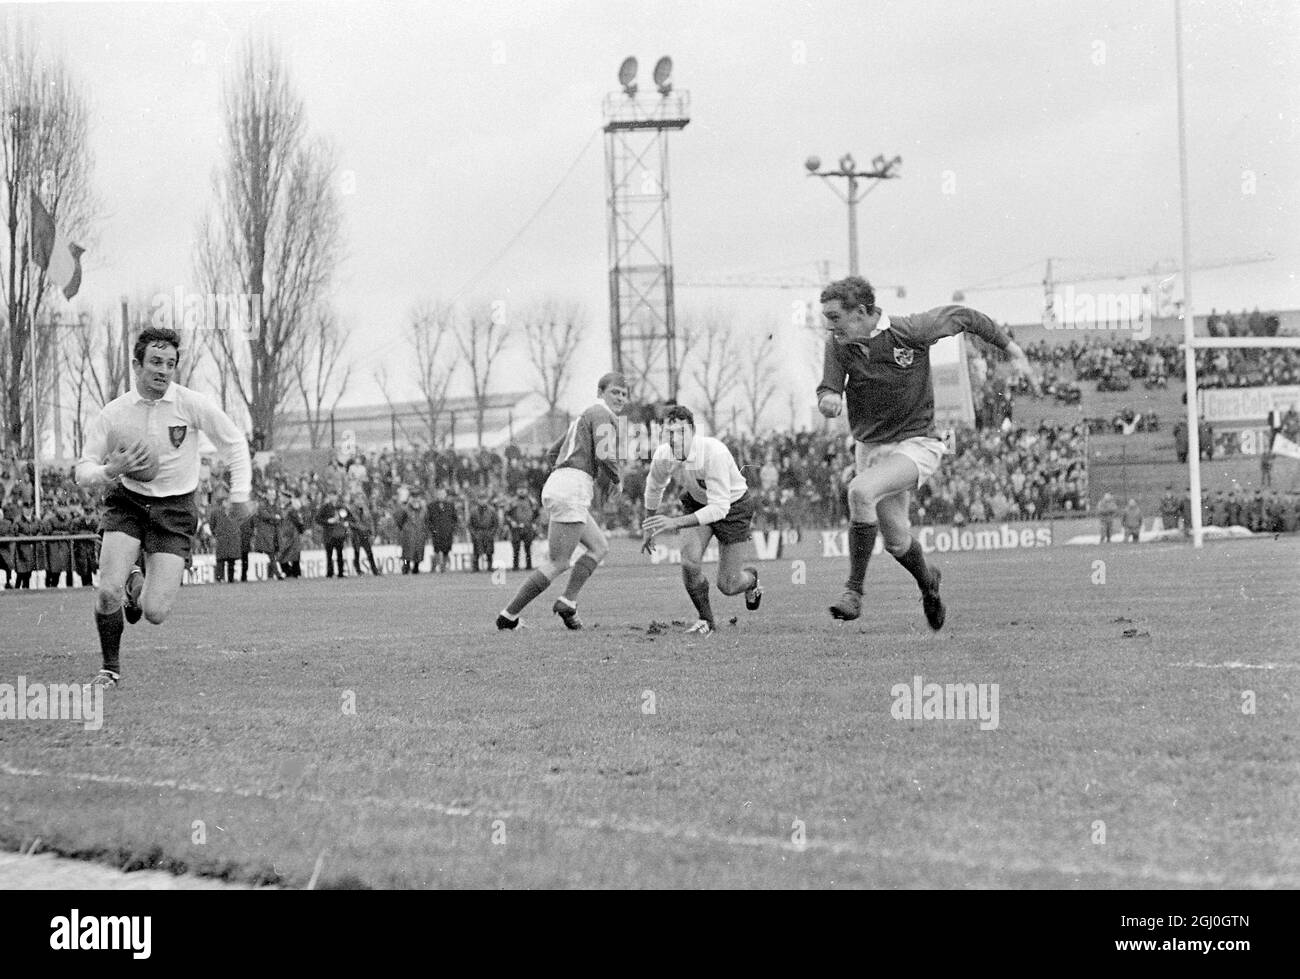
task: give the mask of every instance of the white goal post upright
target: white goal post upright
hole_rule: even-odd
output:
[[[1177,77],[1177,109],[1180,179],[1182,246],[1184,348],[1188,437],[1189,495],[1192,501],[1191,526],[1194,547],[1199,548],[1203,545],[1201,510],[1200,456],[1196,374],[1196,350],[1213,348],[1300,348],[1300,337],[1194,337],[1194,318],[1190,277],[1191,259],[1182,44],[1181,0],[1174,0]]]

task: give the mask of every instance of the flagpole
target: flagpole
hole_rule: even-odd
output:
[[[38,396],[36,326],[35,318],[31,318],[29,328],[31,348],[30,358],[31,368],[33,460],[35,517],[38,524],[41,519],[41,485],[39,451]]]

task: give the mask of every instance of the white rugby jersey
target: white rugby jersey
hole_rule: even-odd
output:
[[[724,518],[732,505],[744,495],[748,487],[728,448],[717,438],[696,435],[690,452],[684,461],[675,458],[670,444],[661,444],[654,454],[646,481],[644,504],[648,511],[657,510],[669,481],[674,477],[686,492],[697,502],[705,506],[694,514],[702,526]]]
[[[231,474],[231,502],[248,501],[251,488],[251,462],[246,439],[241,431],[209,396],[172,382],[163,396],[154,402],[141,397],[135,387],[104,406],[88,427],[83,453],[75,471],[79,485],[101,485],[113,482],[105,473],[105,463],[111,448],[143,438],[156,451],[160,464],[158,475],[148,483],[121,476],[122,485],[137,494],[153,497],[174,496],[193,492],[197,488],[199,476],[198,432],[202,431],[214,443]]]

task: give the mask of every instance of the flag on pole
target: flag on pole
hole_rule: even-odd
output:
[[[1280,432],[1276,432],[1273,442],[1272,450],[1275,454],[1289,457],[1300,460],[1300,446]]]
[[[57,231],[52,218],[33,190],[31,197],[31,259],[63,293],[66,299],[71,300],[78,292],[81,282],[81,255],[85,252],[82,247],[69,241]]]

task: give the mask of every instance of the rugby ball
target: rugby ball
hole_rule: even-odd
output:
[[[125,476],[140,482],[149,482],[157,476],[160,469],[160,460],[158,454],[147,440],[138,439],[133,442],[126,442],[122,445],[129,449],[139,446],[143,447],[147,454],[147,460],[145,464],[136,470],[124,473]]]

